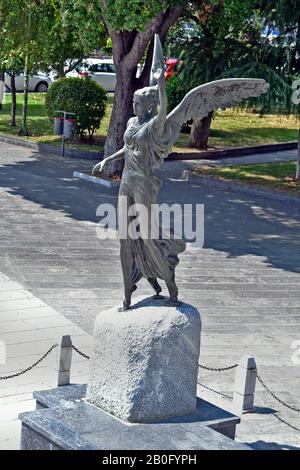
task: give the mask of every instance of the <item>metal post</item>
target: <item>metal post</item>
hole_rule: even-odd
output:
[[[239,362],[236,371],[234,390],[233,401],[233,408],[234,412],[239,413],[249,412],[254,410],[254,402],[256,379],[256,363],[254,357],[250,356],[243,356]]]
[[[67,335],[62,337],[60,353],[59,367],[58,380],[58,386],[64,386],[70,384],[70,377],[72,357],[72,341],[70,336]]]

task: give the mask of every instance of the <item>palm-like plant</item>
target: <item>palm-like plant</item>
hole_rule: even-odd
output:
[[[270,85],[269,92],[262,95],[258,99],[245,101],[241,106],[252,109],[254,108],[262,113],[298,114],[300,108],[292,104],[292,83],[299,71],[295,59],[296,55],[294,50],[297,45],[290,35],[281,35],[272,37],[262,34],[271,21],[256,12],[249,19],[240,25],[239,30],[233,30],[224,36],[220,48],[220,36],[224,33],[223,29],[216,31],[216,20],[203,24],[195,23],[193,34],[185,37],[185,41],[182,40],[182,51],[181,55],[182,63],[178,78],[187,91],[197,85],[214,80],[227,77],[264,78]],[[190,145],[202,148],[207,147],[208,137],[212,114],[200,122],[194,122],[189,140]],[[220,11],[215,14],[221,15]]]

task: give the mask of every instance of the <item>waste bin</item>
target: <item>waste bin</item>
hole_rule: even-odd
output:
[[[54,130],[55,134],[60,135],[62,135],[64,132],[64,118],[62,117],[55,117],[54,120]]]
[[[76,128],[76,119],[72,118],[67,118],[64,120],[63,133],[64,137],[67,139],[71,137],[75,134]]]

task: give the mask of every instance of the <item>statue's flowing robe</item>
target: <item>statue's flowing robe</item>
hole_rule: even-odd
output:
[[[175,268],[179,261],[177,255],[185,250],[185,242],[181,239],[176,239],[171,235],[170,239],[165,239],[163,231],[159,228],[151,226],[151,205],[157,203],[157,196],[161,183],[159,178],[154,172],[162,163],[164,159],[169,153],[170,147],[174,140],[174,130],[166,128],[162,137],[158,132],[155,125],[155,118],[140,125],[137,118],[130,118],[124,135],[125,163],[120,189],[119,196],[126,197],[128,208],[133,204],[143,204],[148,210],[148,237],[144,236],[135,240],[130,238],[120,239],[121,247],[121,260],[125,286],[130,290],[141,277],[150,278],[158,278],[168,281],[174,277]],[[119,223],[127,223],[127,228],[132,220],[124,210],[124,205],[120,204],[121,197],[119,197]],[[160,236],[156,239],[151,238],[151,228],[153,233],[158,232]]]

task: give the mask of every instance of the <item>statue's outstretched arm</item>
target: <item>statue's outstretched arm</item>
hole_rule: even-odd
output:
[[[106,158],[93,167],[92,171],[92,175],[99,172],[100,174],[103,170],[104,166],[105,166],[113,161],[119,160],[124,158],[125,154],[125,150],[124,147],[118,151],[110,156]]]

